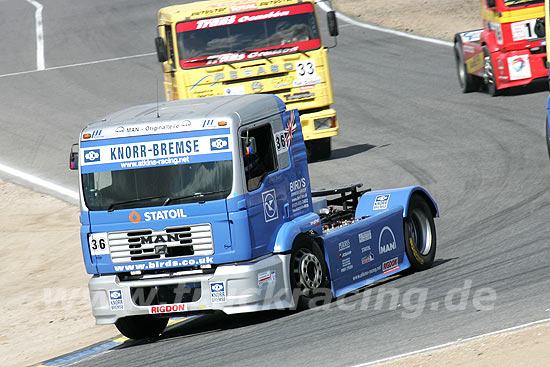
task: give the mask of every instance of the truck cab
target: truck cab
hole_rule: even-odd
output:
[[[155,40],[158,58],[162,65],[166,100],[172,100],[227,95],[270,93],[278,96],[292,109],[299,109],[301,117],[303,134],[310,159],[325,159],[331,156],[331,138],[338,134],[338,123],[335,110],[331,106],[334,102],[327,47],[323,44],[321,28],[318,21],[314,0],[266,1],[262,0],[240,1],[224,1],[212,0],[169,6],[159,10],[158,21],[158,36]],[[326,15],[330,36],[336,36],[338,32],[335,14],[332,10]]]
[[[481,86],[485,86],[490,95],[494,96],[500,93],[505,88],[515,87],[529,84],[536,79],[547,77],[544,0],[481,0],[481,10],[483,25],[483,29],[462,32],[455,35],[454,47],[458,78],[462,91],[465,93],[479,90]]]

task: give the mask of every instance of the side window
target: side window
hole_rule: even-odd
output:
[[[268,174],[277,170],[276,156],[274,148],[272,128],[270,124],[266,124],[261,126],[242,131],[241,136],[243,155],[243,159],[248,192],[256,189],[260,186],[263,179]]]

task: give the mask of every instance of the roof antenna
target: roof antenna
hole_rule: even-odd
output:
[[[157,118],[160,118],[159,107],[159,93],[158,78],[156,83],[157,91],[157,110],[156,108],[157,114]]]

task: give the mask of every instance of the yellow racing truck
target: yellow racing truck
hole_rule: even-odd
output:
[[[303,132],[310,160],[329,158],[331,153],[331,137],[338,135],[338,124],[335,110],[330,107],[334,101],[328,58],[328,48],[324,46],[313,0],[210,0],[166,7],[159,11],[158,36],[155,40],[158,59],[162,64],[166,100],[172,100],[212,96],[266,93],[276,94],[292,109],[299,109]],[[335,13],[331,11],[326,14],[329,34],[334,37],[338,35]]]

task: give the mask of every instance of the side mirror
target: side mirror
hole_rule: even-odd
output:
[[[69,166],[70,170],[77,170],[78,168],[78,143],[76,143],[72,145],[70,153],[69,162]]]
[[[168,60],[168,56],[166,46],[162,37],[156,37],[155,40],[155,44],[157,53],[158,61],[162,63],[162,62],[166,62]]]
[[[540,38],[544,38],[545,36],[545,18],[540,18],[536,20],[534,31],[535,29],[535,34]]]
[[[243,138],[243,148],[244,152],[243,152],[245,156],[250,155],[256,154],[257,153],[257,149],[255,137],[249,137],[247,131],[247,136]]]
[[[487,0],[487,6],[490,8],[494,8],[496,5],[496,0]]]
[[[327,23],[329,31],[329,34],[334,37],[338,36],[339,33],[338,28],[337,20],[336,16],[335,11],[331,11],[327,12]]]

